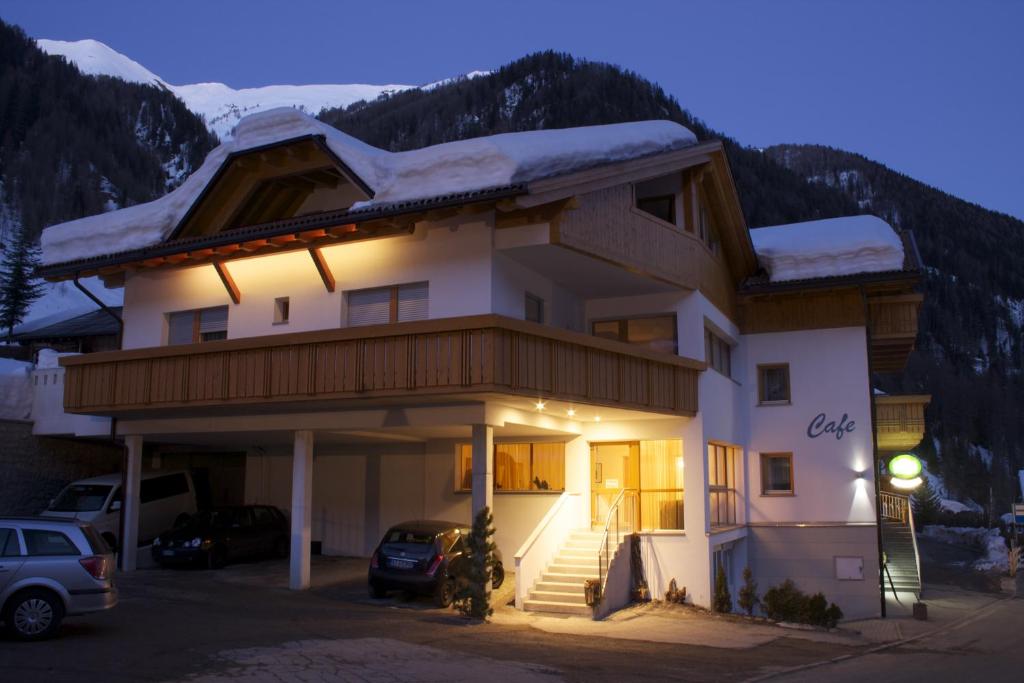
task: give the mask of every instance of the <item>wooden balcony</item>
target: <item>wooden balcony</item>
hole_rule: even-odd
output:
[[[246,338],[195,344],[90,354],[60,359],[67,371],[64,399],[66,412],[116,416],[129,415],[174,416],[202,412],[233,413],[329,409],[365,405],[368,399],[388,402],[465,399],[490,394],[507,394],[692,417],[698,409],[697,380],[704,363],[594,337],[494,315],[446,319]]]
[[[918,327],[918,313],[924,297],[919,294],[896,295],[869,297],[868,303],[871,338],[871,352],[872,370],[876,372],[902,372],[910,353],[914,350]]]
[[[876,424],[879,451],[904,451],[914,449],[923,439],[925,431],[925,408],[932,398],[928,395],[888,395],[875,397],[876,409]]]

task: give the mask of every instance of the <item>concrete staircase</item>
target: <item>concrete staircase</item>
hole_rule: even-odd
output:
[[[905,523],[889,519],[883,519],[882,526],[882,542],[888,565],[888,575],[883,577],[886,590],[890,595],[893,586],[899,592],[910,592],[920,596],[921,588],[921,578],[918,573],[917,562],[917,550],[911,527]],[[889,581],[890,575],[892,580],[892,587]]]
[[[599,579],[598,554],[603,532],[582,529],[573,531],[531,590],[523,604],[526,611],[593,616],[592,608],[586,604],[584,585],[587,579]]]

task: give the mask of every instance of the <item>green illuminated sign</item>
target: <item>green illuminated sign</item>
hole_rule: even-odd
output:
[[[895,478],[907,480],[916,478],[922,473],[922,464],[919,458],[909,453],[895,455],[888,463],[888,469],[890,474]]]

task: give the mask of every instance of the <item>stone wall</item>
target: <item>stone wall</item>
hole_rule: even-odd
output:
[[[122,449],[107,443],[91,441],[32,436],[32,423],[28,421],[0,420],[0,515],[29,515],[39,513],[66,484],[78,479],[121,471]]]

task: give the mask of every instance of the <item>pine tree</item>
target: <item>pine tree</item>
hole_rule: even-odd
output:
[[[490,586],[492,571],[496,561],[495,554],[496,546],[492,540],[494,532],[493,525],[493,517],[488,507],[484,507],[475,516],[468,542],[466,558],[468,569],[465,580],[459,585],[455,598],[455,606],[464,615],[479,619],[485,619],[493,613],[490,603]]]
[[[42,285],[33,273],[39,262],[39,249],[29,236],[27,228],[22,225],[17,230],[13,241],[5,251],[3,264],[0,268],[0,327],[6,330],[9,341],[14,329],[24,318],[30,306],[42,293]]]
[[[715,582],[715,592],[713,605],[714,611],[722,613],[730,613],[732,610],[732,598],[728,588],[728,583],[723,565],[719,564],[716,575]]]
[[[739,591],[738,604],[749,616],[752,615],[754,608],[761,602],[757,593],[757,584],[753,579],[752,571],[749,566],[744,568],[742,576],[743,578],[743,584]]]
[[[914,493],[912,497],[913,512],[915,517],[915,523],[919,526],[936,522],[942,512],[941,499],[932,487],[927,477],[924,477],[921,484]]]

